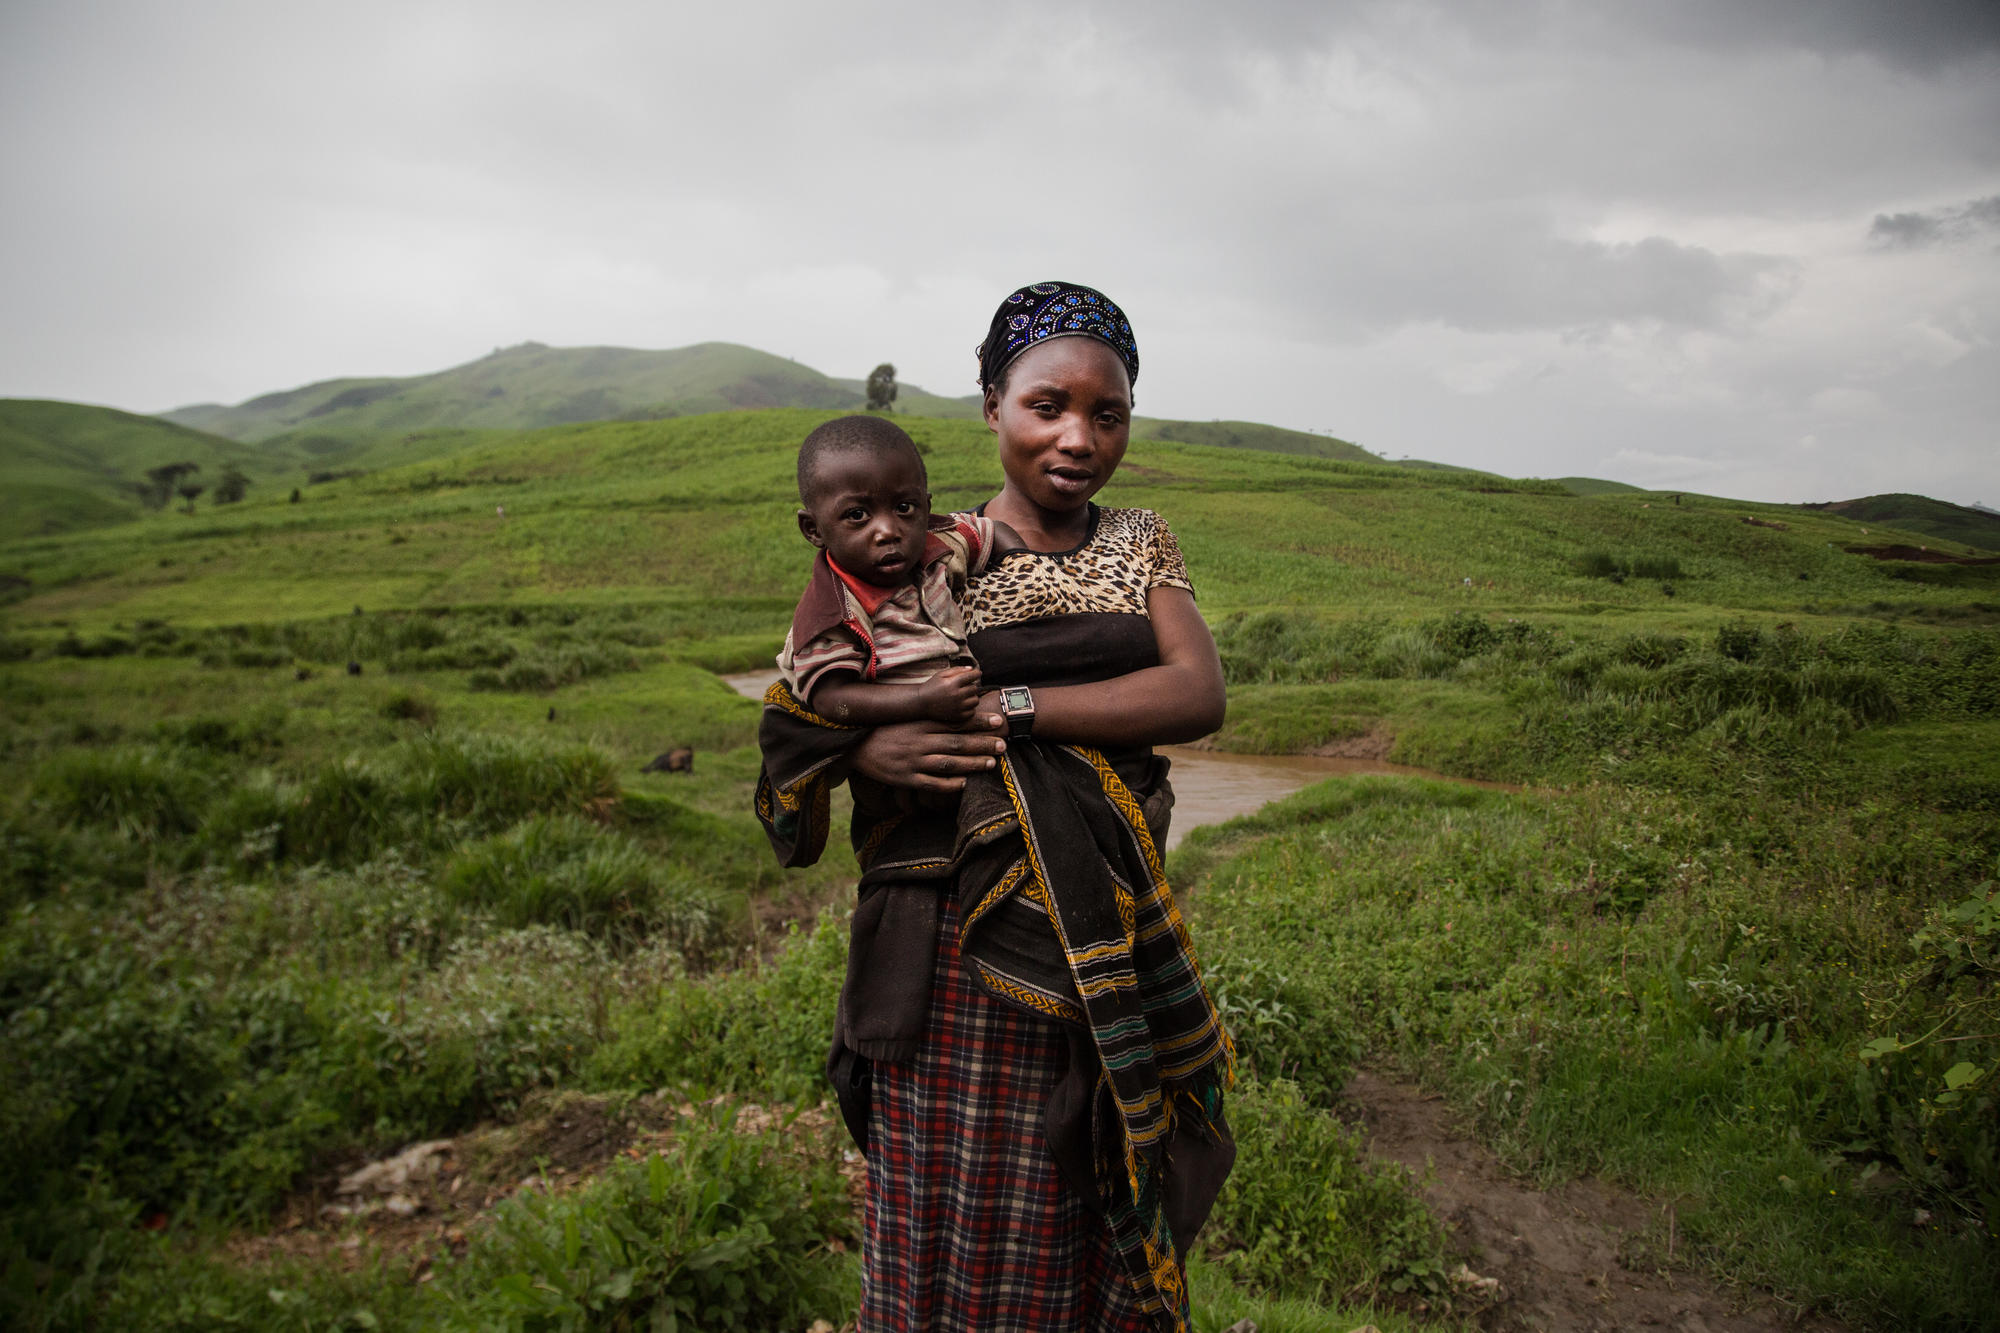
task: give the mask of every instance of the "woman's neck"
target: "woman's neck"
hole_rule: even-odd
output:
[[[986,517],[1006,522],[1014,528],[1027,548],[1039,552],[1059,552],[1071,550],[1081,545],[1090,534],[1093,506],[1088,502],[1073,510],[1046,510],[1010,490],[1004,490],[980,508]]]

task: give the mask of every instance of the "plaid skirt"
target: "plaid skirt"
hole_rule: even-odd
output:
[[[860,1333],[920,1333],[927,1330],[1033,1331],[1090,1330],[1094,1333],[1149,1333],[1153,1325],[1135,1306],[1108,1228],[1065,1184],[1043,1141],[1044,1102],[1068,1066],[1068,1044],[1058,1027],[986,996],[960,966],[956,904],[945,896],[930,1014],[918,1055],[910,1063],[873,1067]]]

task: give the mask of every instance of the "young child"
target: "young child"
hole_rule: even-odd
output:
[[[798,454],[799,530],[820,553],[777,664],[794,697],[828,720],[862,728],[925,718],[952,726],[971,720],[981,693],[980,673],[969,652],[959,601],[966,579],[981,572],[994,556],[1023,545],[1011,527],[985,518],[932,518],[925,466],[910,436],[885,418],[856,415],[829,421],[808,434]]]

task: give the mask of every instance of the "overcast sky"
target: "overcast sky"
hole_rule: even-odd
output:
[[[0,392],[149,410],[250,396],[330,377],[436,371],[522,340],[664,348],[715,339],[743,342],[849,378],[889,359],[904,381],[953,396],[974,390],[973,348],[1001,295],[1050,276],[1099,285],[1132,315],[1143,360],[1137,406],[1148,415],[1259,420],[1334,433],[1373,449],[1529,476],[1586,475],[1749,498],[1818,501],[1900,489],[2000,507],[2000,4],[1992,0],[1556,0],[1544,4],[1080,3],[983,5],[345,3],[0,1]]]

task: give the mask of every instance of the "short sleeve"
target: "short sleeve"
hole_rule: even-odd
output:
[[[991,559],[994,541],[994,520],[977,514],[954,514],[958,533],[966,542],[965,574],[969,577],[976,577],[984,571]]]
[[[835,670],[851,671],[864,680],[869,678],[870,654],[865,646],[846,630],[835,630],[812,639],[804,646],[795,646],[789,633],[777,660],[781,678],[798,700],[809,701],[813,690],[827,672]]]
[[[1178,543],[1166,521],[1156,513],[1151,513],[1151,532],[1147,547],[1149,564],[1146,587],[1168,586],[1182,588],[1193,594],[1194,590]]]

